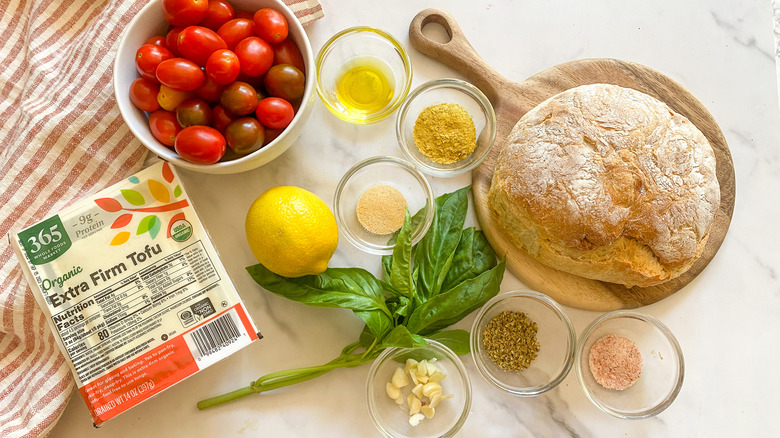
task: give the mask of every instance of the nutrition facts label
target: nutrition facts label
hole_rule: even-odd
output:
[[[164,315],[186,303],[194,301],[220,280],[213,263],[200,241],[168,255],[138,272],[127,276],[52,316],[54,322],[65,321],[74,309],[79,309],[82,320],[61,328],[60,335],[81,380],[87,381],[109,370],[148,348],[148,343],[140,342],[131,349],[115,354],[135,339],[142,339],[162,327]]]

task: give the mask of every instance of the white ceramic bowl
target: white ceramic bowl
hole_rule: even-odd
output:
[[[135,55],[138,48],[149,38],[156,35],[165,35],[168,25],[163,18],[161,0],[151,0],[133,19],[123,32],[114,63],[113,79],[115,96],[122,116],[132,133],[153,153],[176,166],[204,173],[225,174],[244,172],[266,164],[279,156],[293,144],[301,133],[310,114],[315,93],[314,57],[309,40],[300,22],[289,8],[281,0],[231,0],[231,4],[238,10],[247,10],[254,11],[264,7],[270,7],[278,10],[285,16],[289,24],[289,37],[294,40],[303,56],[306,69],[305,91],[300,106],[294,119],[281,135],[259,150],[244,156],[238,156],[209,165],[191,163],[183,159],[174,151],[156,140],[149,129],[147,114],[134,106],[129,99],[129,86],[138,76],[135,66]]]

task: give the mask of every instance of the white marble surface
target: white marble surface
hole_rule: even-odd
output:
[[[497,1],[443,0],[357,1],[322,0],[326,16],[307,29],[314,49],[318,50],[328,37],[347,26],[364,25],[378,26],[397,36],[410,50],[415,75],[413,87],[435,77],[459,77],[456,73],[416,52],[408,43],[407,28],[412,17],[424,7],[440,7],[452,13],[477,52],[498,71],[517,82],[556,64],[587,57],[611,57],[634,61],[655,68],[685,85],[711,112],[724,132],[733,156],[737,182],[736,206],[730,231],[716,257],[698,279],[673,296],[640,310],[663,320],[678,337],[686,359],[686,379],[677,401],[657,418],[635,421],[618,420],[601,412],[587,401],[572,372],[558,388],[538,398],[515,398],[498,392],[479,377],[469,357],[466,361],[475,391],[471,413],[459,437],[649,437],[778,436],[780,404],[780,280],[778,276],[780,237],[776,226],[780,211],[780,140],[771,1],[767,0],[657,0],[652,2],[594,1]],[[338,355],[342,347],[356,339],[363,324],[348,311],[310,308],[262,291],[243,270],[254,261],[243,236],[244,214],[254,198],[270,186],[286,184],[306,187],[330,203],[337,180],[352,164],[371,155],[401,155],[394,137],[394,118],[369,126],[352,126],[333,117],[318,100],[306,131],[293,148],[271,164],[251,172],[226,177],[181,172],[199,212],[265,339],[94,430],[84,402],[75,395],[51,437],[127,436],[318,437],[378,437],[368,417],[363,387],[368,367],[338,370],[309,382],[202,412],[194,406],[198,400],[243,386],[266,372],[323,363]],[[378,274],[379,256],[365,256],[343,239],[330,266],[362,266]],[[436,195],[470,184],[469,174],[451,180],[430,178]],[[598,313],[566,308],[579,333]],[[502,292],[523,286],[513,275],[505,275]],[[473,314],[458,325],[467,328]]]

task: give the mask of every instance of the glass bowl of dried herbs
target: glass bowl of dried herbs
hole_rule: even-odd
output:
[[[455,352],[444,344],[431,339],[426,339],[427,346],[405,348],[397,347],[385,349],[373,363],[369,372],[366,385],[368,409],[373,423],[385,437],[412,438],[453,437],[465,423],[471,407],[472,396],[470,379],[463,363]]]
[[[470,334],[471,354],[478,372],[493,386],[518,396],[537,396],[557,386],[567,375],[573,366],[576,341],[575,333],[572,323],[559,304],[545,294],[529,290],[517,290],[498,294],[484,305],[476,315]]]
[[[622,419],[639,419],[653,417],[671,405],[681,389],[684,375],[684,361],[680,345],[668,327],[654,317],[631,310],[619,310],[604,314],[592,322],[583,332],[578,342],[575,363],[577,378],[587,397],[602,411]]]
[[[465,81],[451,78],[443,78],[427,82],[412,91],[400,107],[396,125],[396,132],[399,144],[405,156],[424,173],[438,177],[453,177],[473,169],[484,160],[492,147],[496,134],[496,117],[491,102],[477,87]]]
[[[409,162],[399,158],[387,156],[376,156],[364,160],[356,164],[345,173],[337,185],[334,197],[334,211],[340,234],[356,247],[368,253],[382,255],[392,253],[397,233],[403,223],[406,211],[412,216],[411,243],[416,244],[427,232],[433,221],[435,202],[432,188],[423,174]]]

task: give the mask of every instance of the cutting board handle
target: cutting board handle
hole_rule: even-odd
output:
[[[437,60],[461,73],[467,80],[476,86],[495,104],[498,96],[498,91],[495,85],[509,82],[485,62],[469,43],[452,15],[442,10],[434,8],[430,8],[421,11],[415,16],[410,24],[409,35],[412,46],[425,55],[433,59]],[[430,23],[440,24],[446,31],[449,37],[449,41],[442,43],[431,39],[423,34],[423,28]]]

